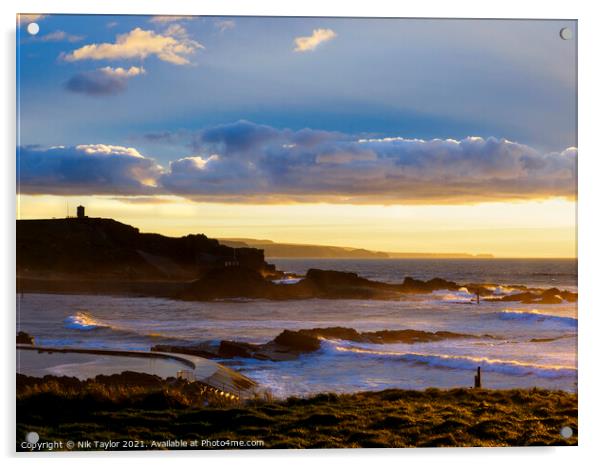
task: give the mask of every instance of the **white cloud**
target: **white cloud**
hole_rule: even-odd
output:
[[[569,148],[559,152],[542,153],[531,147],[501,138],[468,137],[461,139],[410,139],[399,137],[359,140],[352,135],[307,129],[298,131],[283,130],[243,121],[206,129],[200,132],[192,142],[197,154],[220,154],[208,160],[203,157],[193,164],[188,158],[171,162],[170,169],[162,174],[159,184],[172,193],[202,200],[233,200],[240,202],[262,200],[308,202],[312,201],[362,203],[467,203],[497,200],[560,197],[575,198],[577,149]]]
[[[79,145],[75,147],[78,150],[90,155],[96,154],[105,155],[120,155],[124,156],[140,158],[145,158],[134,148],[114,145],[98,144],[89,144],[85,145]]]
[[[214,22],[214,27],[218,29],[222,33],[227,30],[235,28],[236,24],[234,20],[224,19],[216,19]]]
[[[314,29],[311,36],[298,37],[294,39],[295,47],[294,51],[298,52],[302,52],[313,51],[320,44],[327,41],[331,40],[336,37],[336,33],[331,29],[321,29]]]
[[[18,14],[18,17],[19,25],[26,24],[39,21],[47,17],[49,15],[43,14],[34,14],[32,13],[28,14],[22,13],[24,14]]]
[[[197,18],[194,16],[187,16],[167,15],[158,15],[152,17],[149,21],[152,23],[159,23],[159,24],[176,22],[190,20]]]
[[[145,69],[142,67],[133,66],[127,69],[120,67],[114,68],[108,66],[99,69],[106,74],[111,76],[124,77],[131,77],[140,75],[146,73]]]
[[[71,42],[77,42],[83,40],[85,36],[69,34],[61,30],[57,30],[38,37],[31,38],[37,41],[50,42],[60,42],[64,41]]]
[[[62,56],[64,60],[72,62],[84,60],[144,59],[152,55],[157,56],[160,60],[179,65],[191,63],[187,57],[203,47],[200,43],[189,38],[184,28],[179,26],[162,34],[157,33],[153,31],[136,28],[127,33],[118,35],[114,43],[89,44]]]
[[[574,199],[576,195],[577,148],[571,147],[559,152],[543,153],[531,147],[504,139],[475,137],[424,140],[399,137],[359,140],[353,135],[306,129],[297,131],[283,130],[242,121],[201,130],[193,142],[194,155],[171,161],[166,169],[133,148],[106,144],[94,144],[46,149],[26,147],[19,149],[20,186],[23,192],[45,194],[59,193],[140,194],[172,194],[199,201],[234,202],[321,202],[396,204],[420,203],[435,204],[460,204],[504,200],[522,200],[558,197]]]

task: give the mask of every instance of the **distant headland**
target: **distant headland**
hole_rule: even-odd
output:
[[[489,259],[494,258],[493,254],[446,253],[396,252],[375,251],[359,248],[307,244],[285,243],[279,243],[271,240],[242,238],[219,238],[220,243],[234,247],[253,247],[263,249],[267,258],[295,258],[354,259]]]
[[[302,276],[284,273],[265,260],[264,250],[244,243],[224,244],[201,233],[175,238],[153,233],[142,233],[136,228],[111,219],[87,217],[83,206],[78,206],[77,216],[60,219],[16,220],[17,292],[122,294],[163,297],[185,300],[238,299],[269,299],[276,300],[321,298],[326,299],[399,299],[405,294],[430,293],[438,290],[465,291],[474,295],[477,303],[482,299],[501,299],[493,295],[494,284],[476,283],[462,284],[436,277],[425,281],[407,277],[400,283],[387,283],[366,279],[354,273],[311,268]],[[541,304],[551,304],[578,299],[576,293],[554,288],[547,290],[515,285],[517,292],[502,299]]]

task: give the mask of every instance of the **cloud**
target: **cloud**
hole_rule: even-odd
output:
[[[47,14],[35,14],[31,13],[29,14],[18,14],[18,21],[19,25],[25,24],[42,20],[48,16]]]
[[[45,193],[78,191],[84,189],[97,193],[176,195],[197,201],[214,202],[314,202],[396,204],[424,203],[433,204],[459,204],[503,200],[522,200],[555,197],[575,198],[577,149],[571,147],[559,152],[542,153],[531,147],[501,138],[467,137],[463,139],[409,139],[401,137],[361,139],[349,134],[307,129],[296,131],[242,121],[203,129],[196,134],[191,145],[194,154],[171,161],[165,169],[133,149],[104,145],[91,145],[45,150],[25,148],[20,152],[21,182],[36,192]]]
[[[194,16],[188,16],[166,15],[158,15],[150,18],[149,22],[162,24],[182,21],[191,20],[197,18]]]
[[[85,38],[84,36],[76,35],[69,34],[61,30],[57,30],[50,33],[40,36],[33,37],[31,38],[37,41],[48,42],[61,42],[65,41],[73,43],[83,40]]]
[[[107,66],[93,71],[79,73],[69,79],[65,85],[66,89],[72,92],[85,94],[93,96],[101,96],[112,95],[120,93],[127,89],[127,82],[130,78],[141,75],[146,73],[145,68],[133,66],[128,69],[122,68],[112,68]]]
[[[469,203],[496,200],[560,197],[574,198],[576,194],[576,171],[577,149],[569,148],[559,152],[541,153],[531,147],[504,139],[469,137],[460,140],[388,138],[378,139],[359,139],[351,135],[306,129],[301,131],[281,130],[244,121],[228,125],[223,125],[201,131],[192,142],[196,157],[172,161],[169,169],[160,176],[159,184],[172,193],[205,200],[221,199],[242,202],[260,201],[277,202],[295,201],[299,202],[318,201],[360,203]]]
[[[235,20],[216,19],[213,24],[216,29],[217,29],[222,33],[226,31],[227,30],[234,29],[236,25]]]
[[[177,198],[169,198],[161,196],[125,196],[121,197],[114,197],[110,199],[123,203],[141,205],[145,204],[157,205],[162,204],[171,204],[177,202]]]
[[[329,41],[336,37],[336,33],[331,29],[314,29],[311,36],[300,37],[294,38],[295,47],[294,51],[299,52],[304,52],[311,51],[315,50],[318,45],[323,42]]]
[[[20,147],[18,151],[18,183],[20,192],[30,194],[82,194],[147,195],[156,191],[155,182],[162,168],[152,160],[143,156],[134,148],[101,144],[66,147],[60,146],[47,149],[29,146]]]
[[[88,44],[69,53],[61,55],[63,59],[70,62],[86,60],[144,59],[153,54],[163,61],[178,65],[183,65],[191,63],[187,57],[203,47],[200,43],[189,38],[184,28],[178,25],[172,25],[178,27],[170,28],[162,34],[157,33],[153,31],[136,28],[127,33],[117,35],[115,43]]]
[[[171,131],[152,132],[143,134],[141,138],[145,140],[153,143],[174,145],[178,143],[182,140],[185,131],[182,130],[177,132]]]

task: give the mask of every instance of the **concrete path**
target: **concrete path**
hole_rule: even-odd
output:
[[[160,352],[110,350],[79,348],[64,348],[44,347],[28,345],[17,345],[17,370],[19,370],[19,351],[36,351],[41,354],[60,354],[66,356],[55,362],[54,367],[62,367],[71,366],[77,373],[78,365],[96,364],[93,368],[86,368],[97,371],[96,375],[103,373],[103,370],[111,375],[126,370],[135,370],[136,366],[131,364],[122,358],[132,358],[140,360],[155,360],[159,362],[171,362],[176,364],[171,365],[165,364],[158,366],[153,366],[152,372],[162,377],[176,376],[178,370],[192,370],[194,380],[202,382],[211,387],[218,393],[223,392],[224,396],[243,398],[252,397],[259,388],[256,382],[233,370],[206,358],[184,354],[180,354]],[[67,355],[95,355],[104,357],[106,360],[79,361],[75,358],[68,359]],[[36,375],[43,369],[29,358],[26,359],[30,362],[26,365],[32,373],[25,375]],[[138,370],[143,372],[144,368]]]

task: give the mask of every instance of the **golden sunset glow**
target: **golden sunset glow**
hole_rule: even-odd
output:
[[[166,196],[119,198],[107,196],[79,196],[20,195],[18,209],[18,219],[61,217],[74,214],[76,205],[85,205],[89,216],[112,218],[137,227],[146,232],[156,232],[171,236],[180,236],[193,233],[204,233],[210,237],[268,239],[276,242],[341,246],[383,251],[399,252],[492,254],[497,257],[576,257],[576,202],[559,199],[541,201],[499,202],[464,205],[403,205],[294,204],[269,204],[265,205],[214,203],[197,203],[173,196]]]

